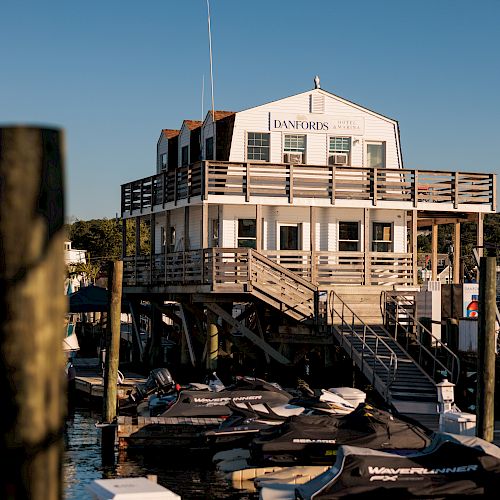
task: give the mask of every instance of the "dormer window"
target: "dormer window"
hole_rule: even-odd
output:
[[[181,152],[181,166],[188,166],[189,162],[189,146],[183,146]]]
[[[213,137],[210,137],[205,140],[205,159],[208,160],[213,160],[214,158],[214,154],[213,156],[214,151],[213,146]]]

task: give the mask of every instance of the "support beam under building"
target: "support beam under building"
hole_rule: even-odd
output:
[[[463,277],[461,274],[460,256],[461,254],[461,242],[460,238],[461,232],[461,226],[459,222],[454,224],[453,241],[454,252],[453,253],[453,283],[458,284],[462,281]]]
[[[206,304],[207,309],[208,309],[232,326],[238,328],[242,335],[246,337],[277,361],[283,364],[290,364],[290,361],[284,356],[248,328],[243,324],[239,322],[230,314],[221,307],[215,303]]]
[[[431,240],[431,254],[432,258],[431,263],[431,277],[432,281],[437,281],[437,264],[438,256],[437,258],[438,253],[437,248],[438,250],[438,226],[434,221],[432,225]]]

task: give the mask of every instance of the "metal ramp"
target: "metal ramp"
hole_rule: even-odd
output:
[[[455,383],[459,373],[458,360],[454,354],[438,342],[427,329],[416,320],[408,310],[408,304],[398,304],[397,298],[391,298],[396,306],[391,313],[398,332],[394,336],[382,325],[367,325],[333,290],[329,297],[330,328],[339,343],[385,401],[402,414],[435,416],[437,411],[437,397],[435,383],[446,377]],[[431,345],[427,347],[421,339],[424,332],[428,337]],[[406,346],[401,345],[400,338],[408,338]],[[399,322],[399,315],[404,318],[404,322]],[[443,360],[443,351],[449,360]]]

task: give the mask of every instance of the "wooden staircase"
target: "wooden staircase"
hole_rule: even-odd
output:
[[[258,298],[282,313],[299,322],[312,322],[317,319],[318,287],[282,266],[270,260],[254,250],[250,250],[248,266],[248,291]]]

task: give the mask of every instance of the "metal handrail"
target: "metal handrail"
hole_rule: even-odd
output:
[[[379,364],[386,372],[385,391],[385,396],[387,397],[390,385],[394,382],[396,375],[398,363],[398,359],[396,354],[383,338],[379,335],[356,314],[340,297],[336,292],[331,290],[328,299],[332,323],[333,325],[334,313],[341,319],[342,325],[346,325],[352,335],[358,338],[362,344],[361,359],[361,365],[365,364],[365,350],[371,353],[373,360]],[[387,365],[380,356],[378,352],[379,348],[380,343],[387,349],[390,354],[389,364]],[[366,333],[369,332],[375,339],[375,351],[366,343]],[[361,335],[355,331],[354,324],[355,318],[363,327],[363,334]],[[341,313],[335,309],[334,301],[336,297],[342,305]],[[351,325],[345,320],[344,315],[345,308],[350,314],[352,323]],[[354,350],[352,342],[350,342],[351,352],[351,359]],[[375,380],[375,370],[373,367],[372,372],[373,377],[372,384]],[[341,333],[344,340],[345,339],[343,329]]]
[[[417,336],[413,339],[418,346],[418,364],[431,376],[434,381],[439,381],[436,379],[437,369],[437,364],[447,375],[443,378],[448,378],[455,385],[458,381],[460,373],[460,361],[457,355],[443,342],[437,337],[410,312],[405,309],[403,313],[417,329],[429,336],[433,345],[435,350],[440,349],[446,353],[446,365],[433,353],[425,346]],[[390,303],[396,306],[396,315],[393,314],[385,307],[385,314],[390,316],[395,321],[395,328],[402,328],[406,334],[406,350],[408,351],[409,334],[411,333],[408,327],[403,324],[399,321],[400,311],[402,304],[392,296],[385,294],[385,304]],[[431,373],[422,366],[422,352],[427,353],[432,359],[432,368]],[[408,301],[403,295],[397,295],[403,300]],[[451,368],[448,361],[451,358]]]

